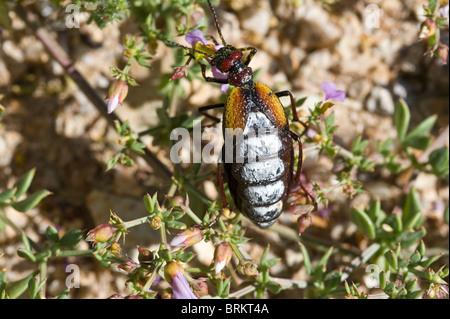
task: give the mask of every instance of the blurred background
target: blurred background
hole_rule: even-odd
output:
[[[107,97],[112,78],[110,68],[124,65],[124,35],[138,35],[141,31],[139,23],[127,17],[108,24],[102,29],[89,20],[89,14],[66,9],[70,1],[22,1],[18,4],[2,0],[0,36],[0,103],[6,108],[0,122],[0,192],[14,184],[18,177],[32,168],[37,170],[30,191],[48,188],[53,194],[43,200],[39,206],[24,214],[7,207],[4,213],[33,240],[40,243],[49,224],[63,230],[77,228],[86,232],[97,225],[108,222],[110,210],[126,221],[146,215],[142,197],[147,193],[167,193],[169,176],[140,157],[131,155],[135,162],[132,167],[118,165],[107,171],[107,161],[120,151],[119,136],[104,111],[100,112],[45,46],[32,25],[38,25],[64,49],[73,65],[101,98]],[[277,91],[290,90],[297,99],[308,97],[303,106],[311,108],[324,97],[320,85],[324,81],[330,81],[346,92],[346,100],[335,104],[336,141],[345,148],[351,148],[352,140],[359,134],[369,140],[368,157],[376,151],[376,141],[397,137],[393,123],[394,105],[400,97],[409,104],[412,125],[416,125],[429,115],[437,114],[437,121],[431,133],[436,138],[449,127],[449,83],[448,64],[427,54],[427,42],[419,40],[424,15],[423,6],[429,3],[424,0],[359,1],[355,0],[302,1],[290,0],[223,0],[215,4],[223,34],[227,42],[237,47],[253,46],[259,49],[250,65],[257,74],[257,79]],[[167,86],[176,85],[182,87],[171,109],[174,113],[195,112],[198,107],[223,101],[224,95],[217,86],[208,84],[202,79],[167,81],[176,67],[184,64],[181,50],[170,49],[160,40],[146,48],[152,57],[150,69],[133,63],[130,71],[139,85],[130,88],[125,102],[114,111],[123,120],[128,120],[134,132],[144,131],[161,125],[157,110],[163,107]],[[342,243],[343,247],[363,249],[369,243],[357,233],[348,216],[349,208],[356,205],[366,206],[371,200],[380,199],[385,211],[391,211],[402,197],[408,177],[379,170],[357,176],[367,191],[350,199],[339,190],[329,193],[328,213],[315,217],[309,234],[326,241]],[[74,262],[82,266],[80,289],[71,289],[72,298],[106,298],[115,292],[124,293],[126,275],[118,270],[102,268],[92,257],[74,260],[57,260],[48,265],[48,295],[52,296],[64,288],[64,264]],[[448,249],[448,225],[442,222],[444,209],[448,202],[448,181],[429,174],[418,174],[414,184],[422,201],[427,230],[426,243],[436,251]],[[304,278],[305,272],[301,265],[302,257],[296,244],[287,241],[275,233],[248,225],[246,236],[252,239],[246,246],[248,253],[256,258],[270,242],[272,254],[282,260],[272,272],[279,277]],[[32,264],[17,256],[17,249],[23,246],[20,236],[7,225],[0,232],[0,268],[6,268],[9,280],[16,280],[32,270]],[[333,160],[324,155],[307,154],[303,171],[307,179],[332,186]],[[158,244],[157,233],[144,225],[135,228],[128,237],[122,253],[135,258],[137,245],[148,247]],[[173,170],[168,149],[154,142],[153,136],[144,136],[144,143],[162,164]],[[209,198],[218,199],[214,177],[197,185]],[[212,22],[211,15],[206,5],[196,5],[190,18]],[[201,261],[208,265],[212,258],[212,249],[193,246]],[[186,44],[173,27],[164,26],[171,40]],[[285,212],[279,222],[288,225],[295,224],[296,217]],[[302,297],[297,291],[287,291],[277,297]],[[448,45],[448,29],[441,32],[441,43]],[[338,257],[333,261],[337,266],[350,260]],[[214,171],[217,166],[204,164],[203,171]],[[208,33],[218,38],[214,26],[210,24]],[[77,23],[78,27],[67,27],[67,21]],[[448,264],[448,253],[440,263]],[[86,249],[89,245],[83,241],[79,247]],[[448,146],[448,130],[444,145]]]

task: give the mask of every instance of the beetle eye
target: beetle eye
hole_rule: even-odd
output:
[[[231,60],[233,61],[237,61],[241,59],[243,55],[244,54],[240,51],[234,51],[231,55]]]
[[[229,58],[225,60],[224,60],[221,65],[222,72],[228,72],[228,71],[231,67],[233,61],[231,61],[233,60]]]

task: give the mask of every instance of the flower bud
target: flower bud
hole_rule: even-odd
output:
[[[250,276],[257,277],[258,275],[258,271],[256,265],[252,262],[248,262],[244,265],[243,270],[245,275]]]
[[[447,63],[449,47],[446,45],[442,43],[440,43],[438,47],[437,52],[438,56],[441,58],[445,65]]]
[[[424,299],[448,299],[449,297],[449,289],[448,285],[434,284],[432,284],[429,289],[425,290],[425,291],[422,297]]]
[[[207,278],[200,278],[196,280],[195,280],[192,284],[194,292],[199,298],[210,295],[209,294],[209,292],[208,287],[206,281]]]
[[[300,235],[308,228],[312,225],[312,219],[311,214],[307,213],[305,214],[303,214],[298,218],[297,223],[299,227],[299,233]]]
[[[133,272],[135,269],[139,267],[139,264],[130,259],[126,261],[118,266],[118,268],[123,270],[129,274]]]
[[[115,242],[111,244],[109,248],[110,248],[110,252],[114,255],[119,255],[121,251],[121,246],[117,243]]]
[[[422,22],[420,29],[419,39],[425,39],[430,37],[436,34],[437,29],[437,25],[435,20],[429,18]]]
[[[221,242],[216,248],[214,254],[214,261],[215,273],[217,274],[230,262],[232,255],[232,249],[230,244],[226,242]]]
[[[188,247],[193,245],[199,242],[203,239],[203,235],[202,231],[198,228],[194,227],[192,227],[178,234],[170,243],[171,246],[182,247]]]
[[[114,226],[107,224],[101,224],[87,233],[86,241],[91,241],[95,243],[101,243],[106,242],[111,239],[114,235],[116,229]]]
[[[120,103],[121,106],[128,93],[128,84],[120,80],[114,80],[109,89],[108,96],[106,99],[108,100],[108,104],[107,113],[109,114],[113,112]]]
[[[150,251],[147,249],[138,246],[138,259],[141,264],[147,264],[153,260],[154,256],[154,254]]]
[[[150,223],[149,221],[151,227],[155,230],[159,229],[161,226],[161,218],[158,216],[154,216],[150,221]]]
[[[232,218],[236,217],[236,213],[229,209],[230,208],[225,208],[222,214],[223,214],[224,217],[228,219],[234,219]]]
[[[171,81],[174,80],[179,79],[185,77],[187,77],[188,74],[187,65],[182,65],[184,66],[175,67],[175,69],[174,73],[170,79]]]

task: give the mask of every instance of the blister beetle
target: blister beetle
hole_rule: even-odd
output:
[[[267,228],[273,225],[282,212],[290,191],[291,186],[294,181],[300,186],[316,207],[316,203],[313,197],[300,182],[300,176],[303,154],[300,136],[291,131],[286,113],[279,98],[289,96],[293,113],[294,120],[302,124],[306,129],[307,125],[299,120],[296,112],[294,96],[288,91],[274,92],[264,84],[253,81],[253,73],[249,64],[257,50],[253,47],[237,48],[226,43],[222,34],[214,8],[209,0],[207,0],[213,15],[216,27],[223,46],[213,54],[204,52],[169,41],[167,43],[201,54],[210,59],[210,64],[223,73],[228,73],[227,79],[206,76],[206,66],[201,64],[203,78],[208,82],[233,85],[227,96],[226,103],[205,106],[198,109],[201,113],[216,108],[224,107],[223,128],[225,143],[223,148],[221,161],[224,167],[224,174],[237,209],[247,217],[260,228]],[[224,208],[228,207],[223,184],[221,164],[218,162],[218,181]],[[294,156],[293,139],[299,143],[299,149],[297,170],[294,174]],[[244,60],[243,51],[250,51]],[[220,213],[212,224],[219,219]],[[226,144],[231,140],[231,147]]]

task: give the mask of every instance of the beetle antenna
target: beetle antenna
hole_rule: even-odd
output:
[[[190,47],[185,46],[175,42],[169,41],[171,40],[166,40],[166,44],[167,43],[171,45],[177,46],[186,50],[187,50],[202,54],[212,59],[215,58],[211,55],[206,53],[195,49]]]
[[[218,32],[220,38],[224,46],[228,45],[227,44],[223,37],[221,30],[219,25],[217,16],[213,6],[212,5],[210,0],[207,0],[208,3],[213,15],[216,28]]]

